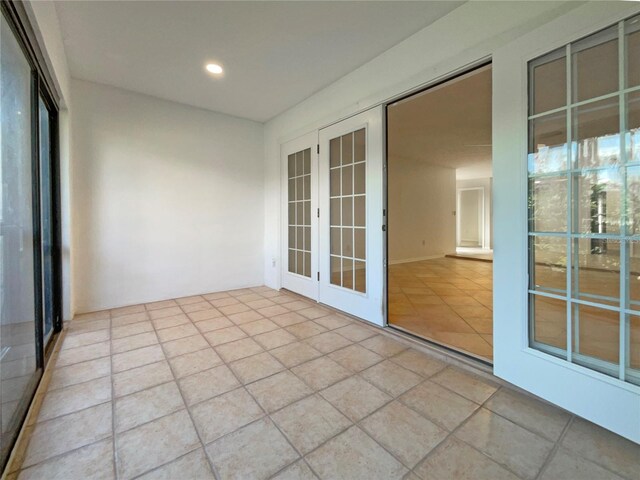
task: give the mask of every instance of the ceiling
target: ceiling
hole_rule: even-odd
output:
[[[491,68],[488,66],[481,69],[396,103],[388,109],[388,141],[389,161],[416,161],[456,169],[457,179],[463,179],[491,177],[491,114],[492,89],[491,76]]]
[[[266,121],[303,100],[456,8],[464,2],[452,1],[313,2],[173,1],[61,1],[56,4],[71,75],[75,78],[101,83],[257,121]],[[226,69],[223,78],[215,79],[203,70],[207,62],[220,63]]]

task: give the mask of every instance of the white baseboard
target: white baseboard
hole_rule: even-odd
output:
[[[397,260],[390,260],[388,261],[388,265],[394,265],[399,264],[416,262],[421,261],[435,259],[439,258],[443,258],[447,255],[444,253],[440,254],[414,258],[403,259]]]

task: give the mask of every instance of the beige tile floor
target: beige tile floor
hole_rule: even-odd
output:
[[[36,399],[42,406],[38,417],[28,427],[32,434],[20,470],[12,473],[10,479],[198,479],[474,479],[635,479],[640,468],[640,447],[565,412],[435,358],[387,332],[350,319],[291,294],[260,287],[166,301],[83,315],[70,322],[47,387]]]
[[[493,332],[492,263],[458,258],[445,257],[429,260],[393,265],[389,266],[389,323],[417,335],[464,352],[492,361],[493,355]]]

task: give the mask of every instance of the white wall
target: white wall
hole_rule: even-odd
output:
[[[280,259],[280,180],[279,147],[282,142],[292,139],[392,98],[426,83],[434,81],[483,58],[489,58],[496,49],[564,12],[579,6],[580,2],[468,2],[444,17],[287,111],[270,120],[265,127],[265,230],[264,234],[265,252],[265,284],[276,288],[280,286],[280,266],[278,261],[272,267],[272,259]]]
[[[493,238],[492,231],[493,227],[492,208],[492,178],[479,178],[475,179],[457,180],[456,185],[456,189],[482,187],[484,190],[484,242],[487,248],[493,248]]]
[[[389,263],[399,263],[443,256],[450,253],[455,253],[456,241],[456,217],[452,214],[456,209],[456,186],[455,169],[426,164],[419,161],[389,157],[388,162],[388,215]]]
[[[261,124],[88,82],[72,80],[73,109],[72,129],[74,248],[72,252],[77,313],[220,290],[263,284],[263,128]]]

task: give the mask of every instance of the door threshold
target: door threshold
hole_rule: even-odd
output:
[[[493,364],[485,358],[469,353],[465,352],[443,345],[425,337],[423,337],[399,326],[388,324],[385,328],[388,332],[398,336],[420,346],[421,348],[455,363],[460,363],[475,370],[479,370],[493,376]]]

